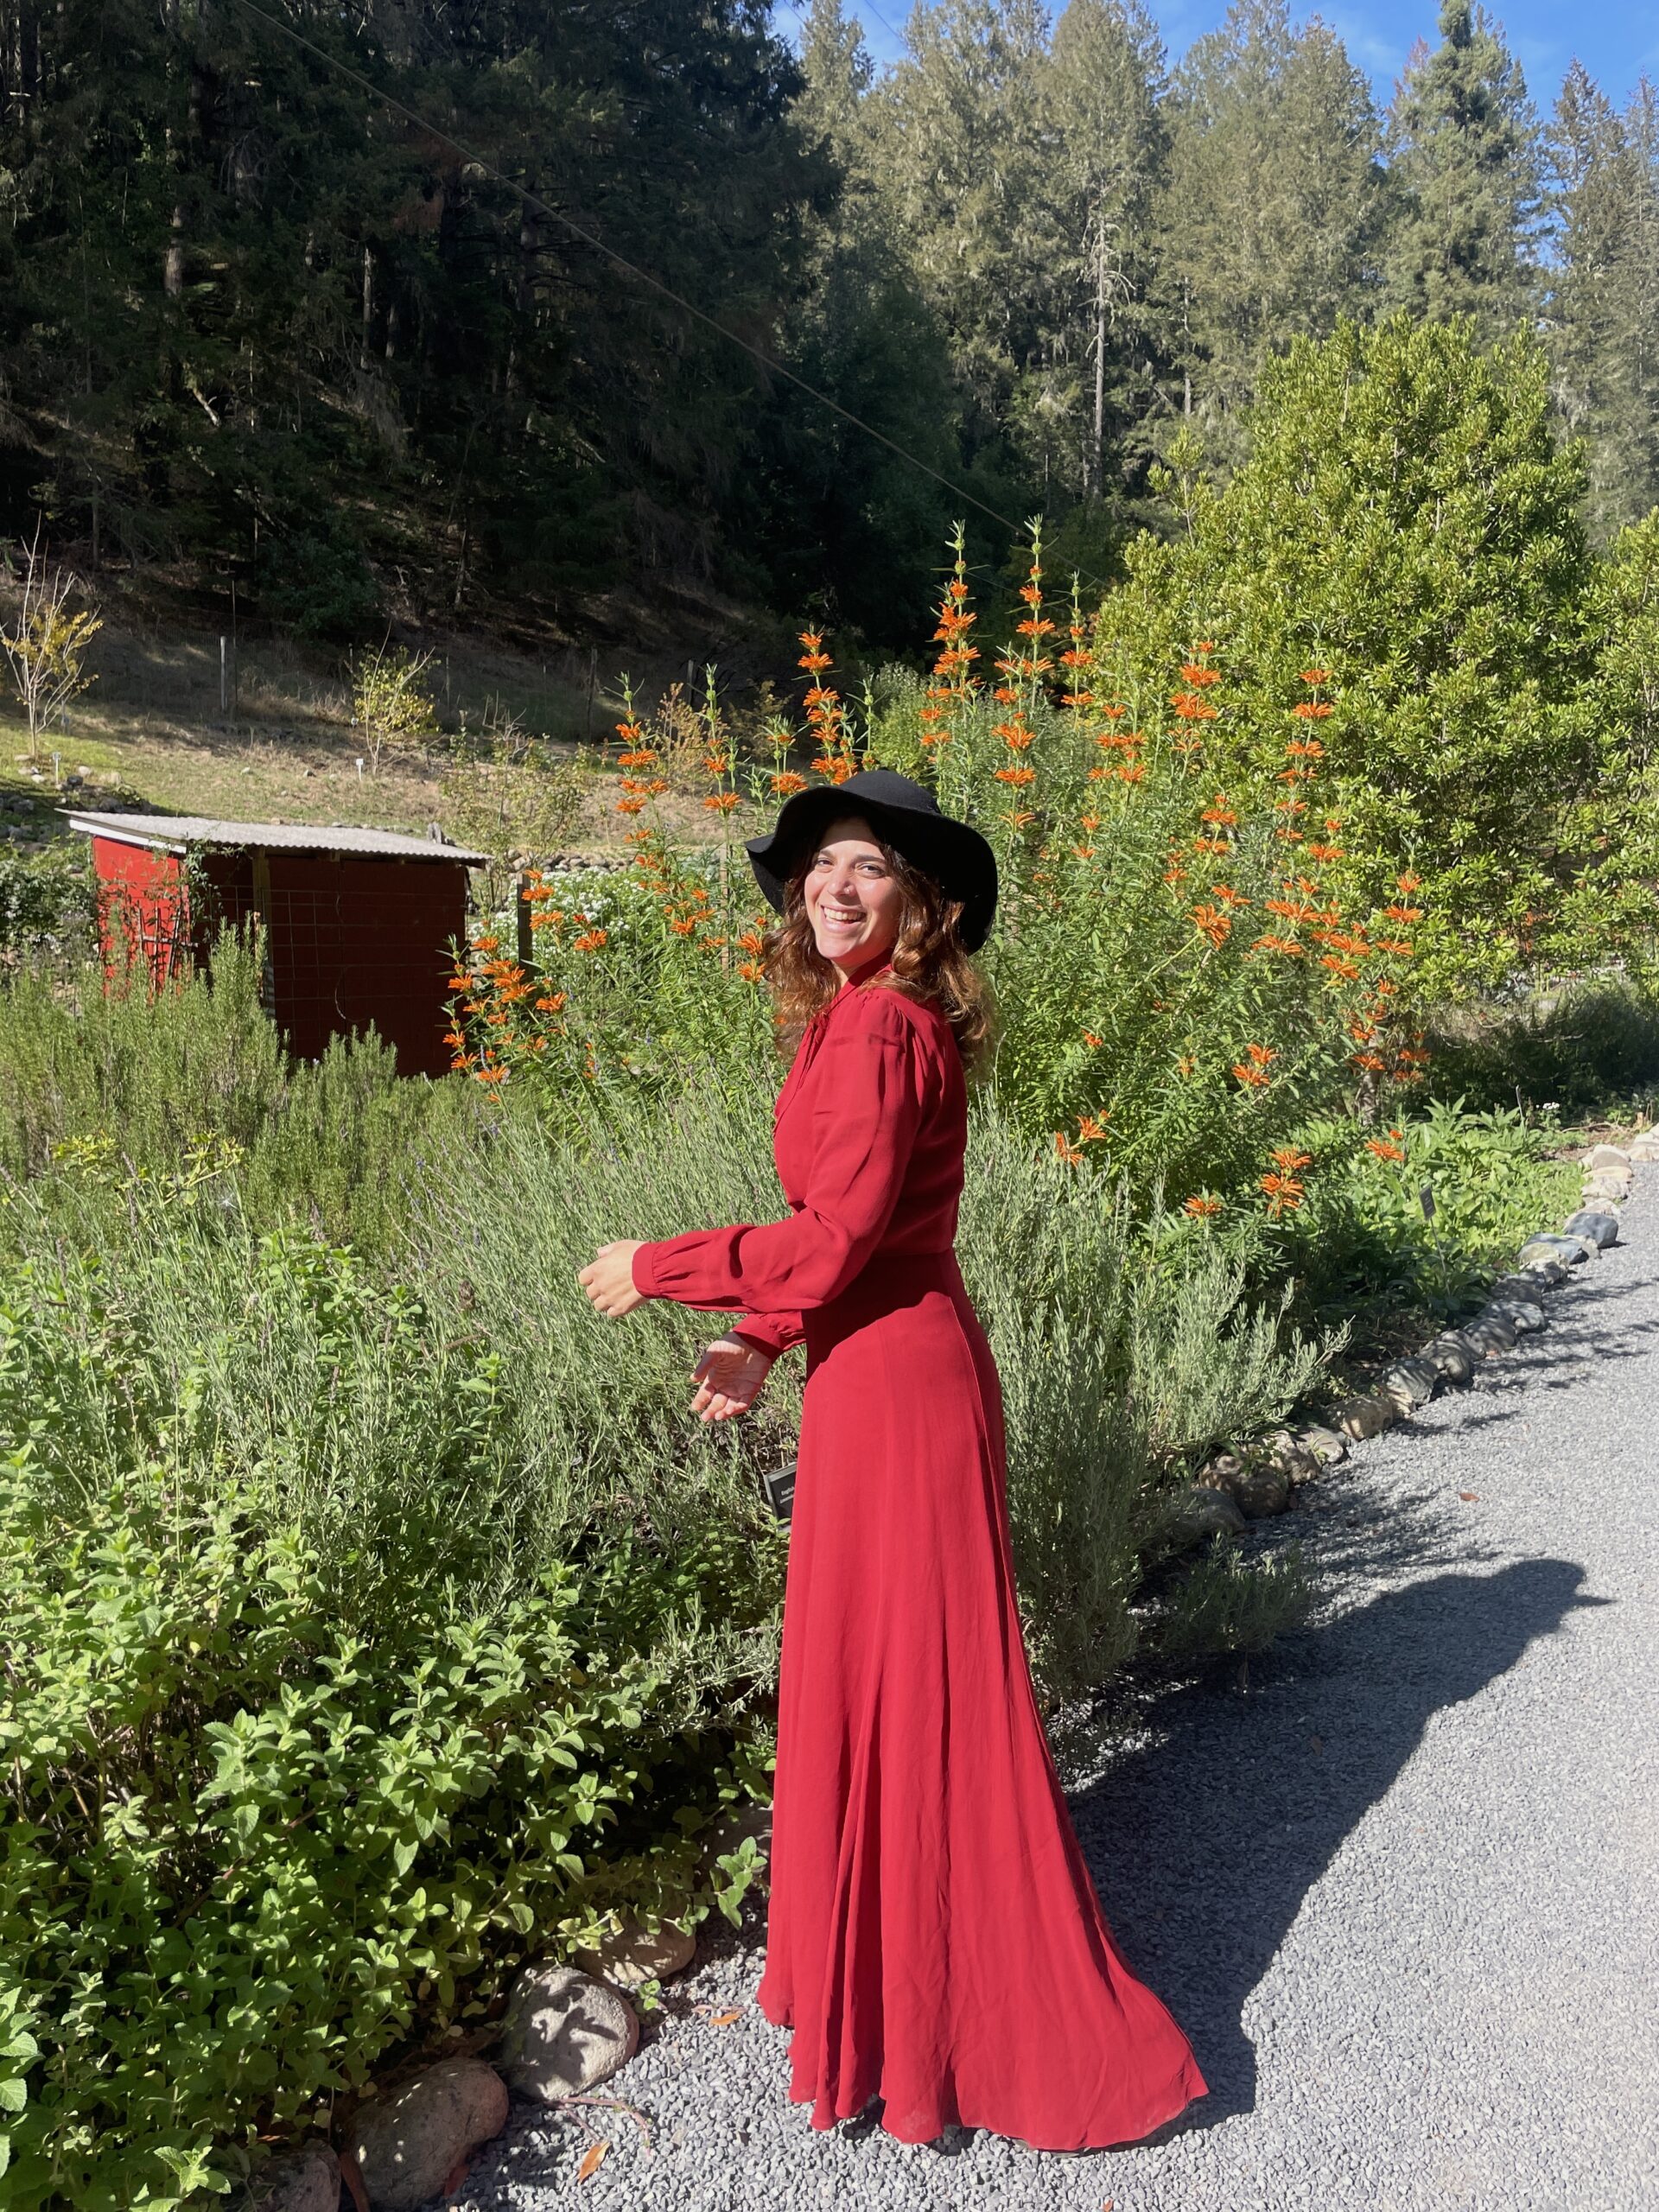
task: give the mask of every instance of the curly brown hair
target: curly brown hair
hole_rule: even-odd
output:
[[[962,944],[958,927],[963,906],[867,824],[902,893],[898,933],[880,984],[935,1007],[950,1026],[965,1065],[972,1066],[989,1040],[993,1025],[988,988]],[[831,1001],[841,986],[836,969],[818,951],[804,900],[804,880],[817,848],[815,843],[800,856],[786,880],[783,918],[766,937],[762,958],[773,997],[774,1019],[780,1051],[791,1053],[808,1024]],[[847,820],[865,820],[851,812]]]

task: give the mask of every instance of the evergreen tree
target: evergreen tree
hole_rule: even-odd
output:
[[[800,388],[781,384],[772,394],[744,479],[745,539],[758,556],[751,588],[884,645],[912,644],[932,599],[940,550],[960,500],[924,470],[953,480],[962,468],[949,341],[938,316],[918,286],[891,200],[876,188],[869,95],[874,71],[859,30],[836,0],[814,0],[802,38],[803,89],[792,111],[798,129],[836,178],[809,231],[798,293],[785,313],[779,341],[791,367],[859,421],[834,414]]]
[[[1390,170],[1401,200],[1391,233],[1386,267],[1388,300],[1420,318],[1440,320],[1470,314],[1480,340],[1488,343],[1529,321],[1535,303],[1541,182],[1540,134],[1521,69],[1484,10],[1467,0],[1443,0],[1438,23],[1443,42],[1431,53],[1420,42],[1397,86],[1389,114]]]
[[[1159,104],[1164,79],[1164,54],[1155,27],[1138,0],[1072,0],[1056,25],[1046,88],[1057,164],[1058,222],[1052,272],[1058,283],[1057,346],[1071,372],[1065,404],[1074,427],[1076,486],[1088,499],[1137,490],[1148,454],[1142,427],[1154,398],[1160,338],[1151,302],[1154,267],[1153,206],[1167,144]]]
[[[1064,415],[1047,404],[1028,373],[1052,321],[1050,269],[1059,232],[1053,192],[1054,150],[1044,104],[1047,17],[1038,0],[943,0],[915,9],[906,26],[906,54],[875,91],[874,158],[878,187],[889,200],[922,295],[942,321],[963,403],[963,433],[968,459],[997,481],[1023,463],[1040,476],[1052,472],[1064,450]]]
[[[1349,60],[1339,39],[1317,18],[1300,32],[1292,28],[1285,0],[1236,0],[1222,28],[1196,42],[1174,80],[1173,151],[1160,215],[1166,257],[1166,299],[1185,337],[1180,409],[1192,411],[1197,377],[1198,412],[1224,423],[1251,398],[1265,362],[1297,334],[1327,334],[1340,315],[1364,315],[1376,287],[1375,251],[1383,193],[1380,125],[1364,76]]]
[[[620,576],[709,575],[721,555],[734,466],[756,423],[755,372],[739,350],[566,227],[561,213],[721,321],[762,334],[791,287],[806,213],[825,181],[787,117],[798,79],[757,0],[637,0],[597,10],[573,0],[481,0],[462,10],[375,0],[271,0],[284,21],[547,202],[543,216],[483,169],[226,0],[10,0],[9,60],[21,39],[29,67],[4,79],[0,142],[0,331],[16,434],[0,443],[0,526],[19,527],[44,499],[58,537],[135,557],[169,546],[257,592],[271,615],[319,631],[353,631],[376,620],[394,574],[405,605],[463,610],[499,589],[577,591]]]
[[[1567,73],[1552,121],[1549,146],[1555,178],[1556,252],[1548,299],[1548,325],[1558,400],[1567,424],[1588,442],[1592,525],[1605,537],[1659,504],[1659,114],[1653,89],[1643,80],[1622,118],[1576,61]]]
[[[1128,580],[1102,608],[1101,644],[1123,658],[1126,683],[1159,687],[1200,636],[1215,641],[1219,715],[1206,729],[1206,773],[1273,783],[1286,766],[1285,740],[1312,727],[1289,718],[1311,666],[1329,671],[1332,712],[1318,723],[1323,785],[1340,823],[1339,843],[1367,895],[1386,900],[1398,870],[1422,876],[1420,981],[1429,994],[1496,982],[1522,957],[1532,913],[1548,909],[1576,869],[1574,808],[1596,783],[1595,748],[1580,709],[1591,663],[1587,595],[1592,571],[1580,510],[1585,482],[1577,453],[1557,443],[1543,350],[1524,334],[1483,354],[1465,322],[1416,325],[1402,314],[1369,329],[1344,322],[1323,346],[1301,339],[1268,368],[1250,423],[1249,457],[1223,488],[1200,478],[1183,486],[1184,531],[1173,543],[1146,536],[1130,550]]]

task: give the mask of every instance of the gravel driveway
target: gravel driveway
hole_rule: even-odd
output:
[[[1231,1683],[1171,1694],[1073,1796],[1081,1841],[1126,1952],[1187,2028],[1214,2094],[1159,2147],[1054,2158],[978,2133],[946,2150],[902,2146],[861,2122],[817,2136],[785,2098],[785,2038],[753,2009],[760,1928],[713,1940],[704,1965],[673,1988],[636,2059],[607,2087],[650,2113],[656,2146],[649,2156],[626,2114],[592,2112],[613,2147],[589,2183],[575,2177],[588,2138],[572,2119],[520,2109],[454,2200],[464,2212],[791,2212],[820,2207],[1039,2212],[1465,2212],[1465,2207],[1616,2212],[1649,2202],[1659,2157],[1659,1168],[1643,1169],[1624,1219],[1627,1239],[1552,1298],[1549,1328],[1312,1487],[1269,1541],[1299,1540],[1329,1578],[1326,1618],[1255,1664],[1248,1696]],[[707,2012],[743,2005],[735,2024],[712,2026]]]

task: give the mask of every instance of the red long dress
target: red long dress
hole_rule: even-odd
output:
[[[791,2095],[823,2129],[883,2098],[885,2129],[906,2142],[930,2141],[954,2121],[1058,2150],[1122,2144],[1145,2137],[1205,2090],[1184,2035],[1117,1952],[1079,1851],[1033,1697],[1017,1610],[1007,1519],[1000,1387],[988,1345],[963,1288],[953,1251],[966,1135],[965,1085],[955,1038],[937,1013],[868,978],[845,988],[806,1030],[775,1107],[775,1160],[792,1216],[779,1224],[692,1232],[639,1248],[632,1279],[644,1295],[746,1313],[741,1333],[778,1351],[804,1338],[809,1360],[785,1590],[766,1963],[757,2000],[773,2024],[791,2027]]]

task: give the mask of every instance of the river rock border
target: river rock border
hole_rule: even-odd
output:
[[[254,2212],[337,2212],[343,2183],[353,2202],[372,2212],[410,2212],[457,2186],[471,2156],[506,2126],[512,2094],[550,2108],[582,2101],[632,2058],[639,2041],[639,2019],[627,1993],[683,1973],[696,1962],[696,1936],[665,1922],[654,1932],[625,1923],[575,1967],[541,1960],[521,1967],[510,1987],[493,2064],[474,2054],[442,2058],[359,2104],[346,2130],[343,2153],[317,2143],[274,2159],[254,2176],[247,2200]],[[717,1823],[709,1831],[707,1856],[734,1848],[741,1833],[769,1836],[769,1815],[758,1808]]]
[[[1307,1422],[1272,1430],[1215,1453],[1173,1503],[1168,1529],[1178,1552],[1217,1535],[1241,1533],[1250,1522],[1287,1510],[1298,1487],[1346,1458],[1351,1444],[1369,1440],[1412,1415],[1445,1387],[1468,1382],[1484,1361],[1512,1351],[1519,1338],[1547,1326],[1543,1300],[1573,1274],[1618,1240],[1618,1209],[1630,1196],[1634,1164],[1659,1162],[1659,1122],[1621,1147],[1599,1142],[1583,1155],[1584,1202],[1558,1232],[1536,1235],[1522,1248],[1515,1271],[1495,1283],[1487,1303],[1471,1320],[1435,1336],[1417,1355],[1397,1361],[1385,1371],[1376,1389],[1347,1398],[1332,1410],[1328,1423]]]

